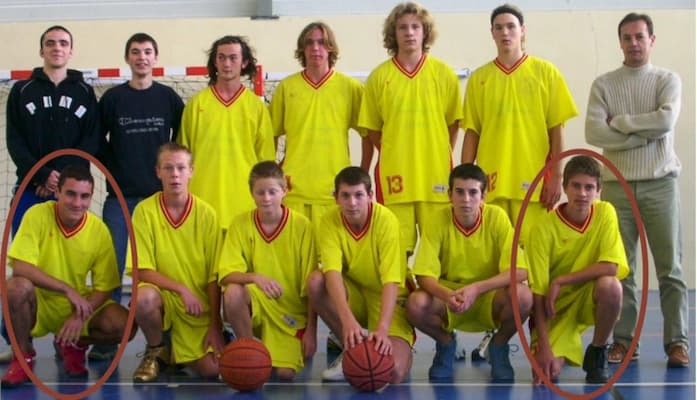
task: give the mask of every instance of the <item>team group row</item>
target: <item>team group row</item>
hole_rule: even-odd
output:
[[[394,215],[398,223],[398,251],[402,259],[414,253],[418,232],[425,236],[429,225],[453,199],[451,151],[460,128],[465,131],[462,164],[476,163],[488,174],[478,191],[491,207],[462,206],[462,210],[504,210],[509,224],[516,219],[529,185],[547,160],[562,152],[562,125],[578,113],[561,74],[551,63],[524,53],[525,27],[522,12],[511,4],[498,7],[491,13],[491,30],[498,52],[495,60],[477,69],[469,79],[463,107],[458,81],[452,69],[427,53],[435,37],[433,20],[428,11],[414,2],[397,5],[386,19],[383,31],[384,45],[392,57],[373,71],[364,85],[332,69],[339,53],[332,30],[322,22],[307,25],[299,36],[295,55],[304,69],[280,83],[268,108],[243,86],[241,76],[254,74],[256,61],[246,39],[228,35],[213,42],[208,59],[210,85],[184,104],[172,90],[151,79],[158,52],[156,41],[147,34],[134,34],[126,44],[125,58],[132,71],[131,81],[107,91],[98,104],[79,72],[66,68],[72,52],[72,36],[63,26],[50,27],[41,37],[42,66],[28,80],[15,83],[8,100],[7,141],[20,181],[42,156],[58,148],[79,148],[98,155],[111,170],[133,213],[138,203],[152,203],[150,218],[165,218],[168,225],[178,229],[198,202],[188,199],[181,210],[166,200],[165,176],[172,173],[174,188],[188,187],[194,196],[211,206],[228,242],[244,210],[262,209],[249,176],[259,161],[275,159],[274,138],[286,136],[282,190],[287,208],[307,217],[318,232],[334,212],[336,224],[359,243],[370,224],[350,225],[351,218],[361,216],[360,200],[373,193],[367,181],[361,193],[346,193],[346,208],[334,179],[349,164],[348,130],[354,128],[363,136],[361,170],[368,170],[375,150],[380,151],[374,177],[377,202],[369,213]],[[673,148],[675,122],[680,108],[680,81],[676,74],[651,65],[648,58],[655,39],[649,16],[631,13],[619,23],[618,34],[625,57],[624,65],[594,81],[588,108],[586,136],[638,187],[637,196],[656,260],[665,320],[664,340],[669,366],[687,366],[687,297],[680,264],[679,211],[676,179],[680,166]],[[536,317],[562,315],[575,320],[579,315],[564,310],[559,292],[585,293],[575,285],[591,281],[589,299],[596,300],[595,291],[605,290],[623,299],[611,349],[605,347],[614,326],[596,327],[587,378],[596,382],[607,378],[607,362],[621,362],[633,337],[638,309],[633,275],[637,232],[633,215],[616,177],[608,176],[602,194],[614,206],[629,270],[618,291],[614,283],[622,262],[601,255],[581,271],[557,270],[549,263],[545,289],[535,293],[535,277],[528,275]],[[201,297],[181,292],[181,281],[156,271],[139,277],[152,291],[139,323],[150,347],[134,378],[144,381],[155,379],[162,355],[162,330],[184,321],[197,327],[195,316],[208,309]],[[326,286],[333,302],[321,301],[316,311],[348,347],[363,337],[356,320],[336,297],[360,298],[348,284],[382,283],[379,293],[398,296],[402,290],[389,279],[371,279],[370,263],[359,263],[356,277],[338,285],[329,269],[350,270],[344,259],[325,255],[321,241],[332,235],[319,234],[323,275],[311,273],[306,289],[311,300],[313,291]],[[475,282],[496,275],[457,279],[433,289],[416,274],[420,288],[405,305],[422,303],[424,316],[438,308],[443,330],[419,325],[429,318],[405,318],[438,340],[432,376],[447,375],[452,324],[480,298]],[[581,235],[595,218],[564,215],[570,204],[551,213],[565,186],[560,162],[553,166],[527,211],[520,240],[529,253],[531,231],[540,219],[556,215]],[[64,166],[86,162],[63,156],[46,164],[31,178],[31,188],[20,196],[13,226],[16,233],[25,210],[60,193],[58,186]],[[264,301],[288,290],[278,285],[278,275],[255,281],[249,275],[233,273],[227,287],[238,284],[247,289],[227,289],[223,299],[265,310]],[[393,345],[386,330],[395,319],[385,317],[398,311],[391,302],[366,301],[364,306],[386,305],[376,311],[364,310],[371,336],[376,336],[381,351],[399,354],[411,344],[406,334]],[[127,236],[124,219],[111,187],[103,211],[121,272],[125,267]],[[156,149],[173,139],[196,157],[196,172],[189,179],[178,165],[162,166]],[[545,376],[554,379],[564,358],[573,365],[582,359],[556,350],[552,337],[541,336],[536,353]],[[503,318],[484,311],[475,318],[499,329],[492,343],[503,346],[508,340]],[[172,337],[175,362],[193,362],[204,375],[214,371],[215,357],[191,358],[180,353]],[[585,193],[577,208],[596,210],[594,200],[601,182],[589,174],[597,182],[572,186]],[[266,244],[275,243],[278,225],[255,216],[253,226]],[[150,260],[154,268],[168,258],[193,257],[183,244]],[[476,256],[469,253],[451,260],[466,277],[479,267],[466,261]],[[25,381],[15,357],[2,384]],[[304,318],[288,316],[275,332],[300,327]],[[74,309],[76,319],[95,309],[65,296]],[[94,358],[111,356],[114,348],[101,344],[89,353]],[[402,359],[396,356],[396,382],[409,364],[408,350]],[[336,304],[339,322],[325,316],[327,304]],[[492,375],[510,379],[507,360]],[[465,236],[477,231],[476,225],[456,223]],[[74,336],[58,334],[60,344],[80,343]],[[494,367],[497,354],[508,353],[499,347],[489,353]],[[272,198],[279,192],[271,187],[258,196]],[[472,200],[474,189],[460,189],[463,198]],[[296,365],[277,365],[289,377]],[[177,304],[186,311],[160,313]],[[193,262],[178,273],[205,265]],[[244,337],[247,326],[237,326],[235,332]],[[75,335],[78,318],[67,329]],[[314,347],[307,344],[304,355],[313,354]],[[441,228],[453,225],[458,218],[452,217]],[[229,322],[248,323],[238,315]],[[417,258],[429,253],[420,245]],[[217,337],[205,339],[217,348]],[[139,258],[138,270],[148,264]],[[48,286],[61,294],[61,286]],[[32,354],[28,343],[23,355]],[[148,237],[152,246],[158,235]],[[450,281],[436,274],[436,281]]]

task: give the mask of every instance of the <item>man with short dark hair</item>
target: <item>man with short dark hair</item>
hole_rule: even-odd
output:
[[[619,43],[624,55],[624,61],[621,67],[598,77],[593,83],[590,94],[586,122],[586,139],[588,143],[602,148],[604,154],[620,171],[631,187],[639,209],[654,260],[659,286],[661,309],[664,318],[663,333],[663,349],[668,356],[667,367],[685,367],[689,366],[688,311],[687,287],[683,277],[680,219],[680,198],[678,178],[681,166],[674,148],[675,128],[681,105],[681,82],[678,74],[651,64],[650,55],[656,39],[651,18],[644,14],[629,13],[618,24]],[[630,267],[630,274],[623,282],[622,312],[614,333],[614,341],[609,356],[610,363],[620,363],[627,355],[636,361],[639,357],[638,346],[633,354],[628,355],[628,347],[633,338],[639,311],[637,288],[635,277],[638,230],[632,209],[621,186],[613,174],[606,174],[603,198],[614,205],[618,213],[623,241]]]
[[[498,206],[485,203],[487,176],[481,168],[473,164],[462,164],[451,171],[448,191],[451,207],[444,209],[425,224],[413,270],[420,288],[408,296],[407,315],[412,325],[436,340],[436,353],[429,371],[429,379],[453,379],[453,365],[457,344],[454,329],[473,332],[497,329],[489,346],[489,361],[491,365],[491,377],[494,382],[508,382],[514,380],[514,372],[509,359],[509,341],[516,332],[512,297],[510,265],[514,231],[506,213]],[[516,276],[518,312],[524,322],[532,307],[532,295],[528,286],[523,283],[528,277],[528,265],[523,252],[518,249]]]

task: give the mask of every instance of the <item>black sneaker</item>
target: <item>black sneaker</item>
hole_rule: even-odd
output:
[[[114,358],[116,354],[118,349],[118,345],[105,345],[93,345],[91,349],[88,354],[88,359],[94,361],[101,361],[110,360]]]
[[[583,364],[583,369],[586,373],[586,382],[594,384],[600,384],[607,383],[611,377],[608,365],[608,346],[597,347],[591,344],[586,348]]]

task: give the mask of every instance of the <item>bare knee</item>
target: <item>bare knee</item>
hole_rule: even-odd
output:
[[[9,303],[18,302],[23,303],[29,299],[34,298],[34,286],[32,282],[28,279],[23,277],[11,277],[7,282],[6,286],[8,301]]]
[[[249,295],[247,289],[243,285],[235,284],[229,284],[225,289],[223,295],[223,299],[225,307],[230,307],[235,308],[244,306],[248,305],[250,300]]]
[[[406,309],[407,317],[410,323],[415,326],[419,326],[423,320],[423,318],[432,302],[432,298],[431,295],[420,289],[410,294],[407,300]]]
[[[251,300],[249,293],[245,286],[237,284],[228,284],[223,293],[223,312],[226,321],[231,322],[241,313],[250,309],[249,307]]]
[[[120,340],[124,335],[128,317],[128,311],[123,307],[116,304],[110,304],[101,310],[93,319],[90,328],[93,329],[97,329],[102,332],[102,334],[114,341]]]
[[[533,296],[531,291],[529,287],[525,285],[518,283],[517,285],[516,294],[518,302],[518,307],[521,318],[524,321],[529,315],[532,309],[533,305]]]
[[[139,288],[138,289],[136,308],[136,315],[146,315],[150,314],[154,312],[161,312],[162,308],[162,299],[159,291],[151,287],[144,286]]]
[[[197,372],[202,378],[207,379],[214,379],[218,377],[219,373],[219,368],[218,363],[213,353],[208,353],[201,358],[187,365]]]
[[[620,304],[622,297],[622,287],[620,282],[615,276],[602,276],[596,280],[594,290],[594,299],[596,303],[609,304]]]
[[[279,380],[288,381],[294,380],[296,375],[296,371],[290,368],[276,368],[275,371],[276,375]]]

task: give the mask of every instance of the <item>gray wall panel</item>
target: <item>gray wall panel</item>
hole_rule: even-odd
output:
[[[386,14],[398,2],[394,0],[149,0],[135,1],[113,0],[74,0],[68,1],[46,0],[0,0],[0,22],[87,20],[101,19],[105,20],[132,19],[218,17],[248,17],[260,15],[276,16]],[[694,9],[695,5],[693,0],[565,0],[522,0],[513,2],[525,11],[556,10],[671,9]],[[505,1],[447,0],[425,0],[420,2],[433,13],[466,12],[486,12]]]

